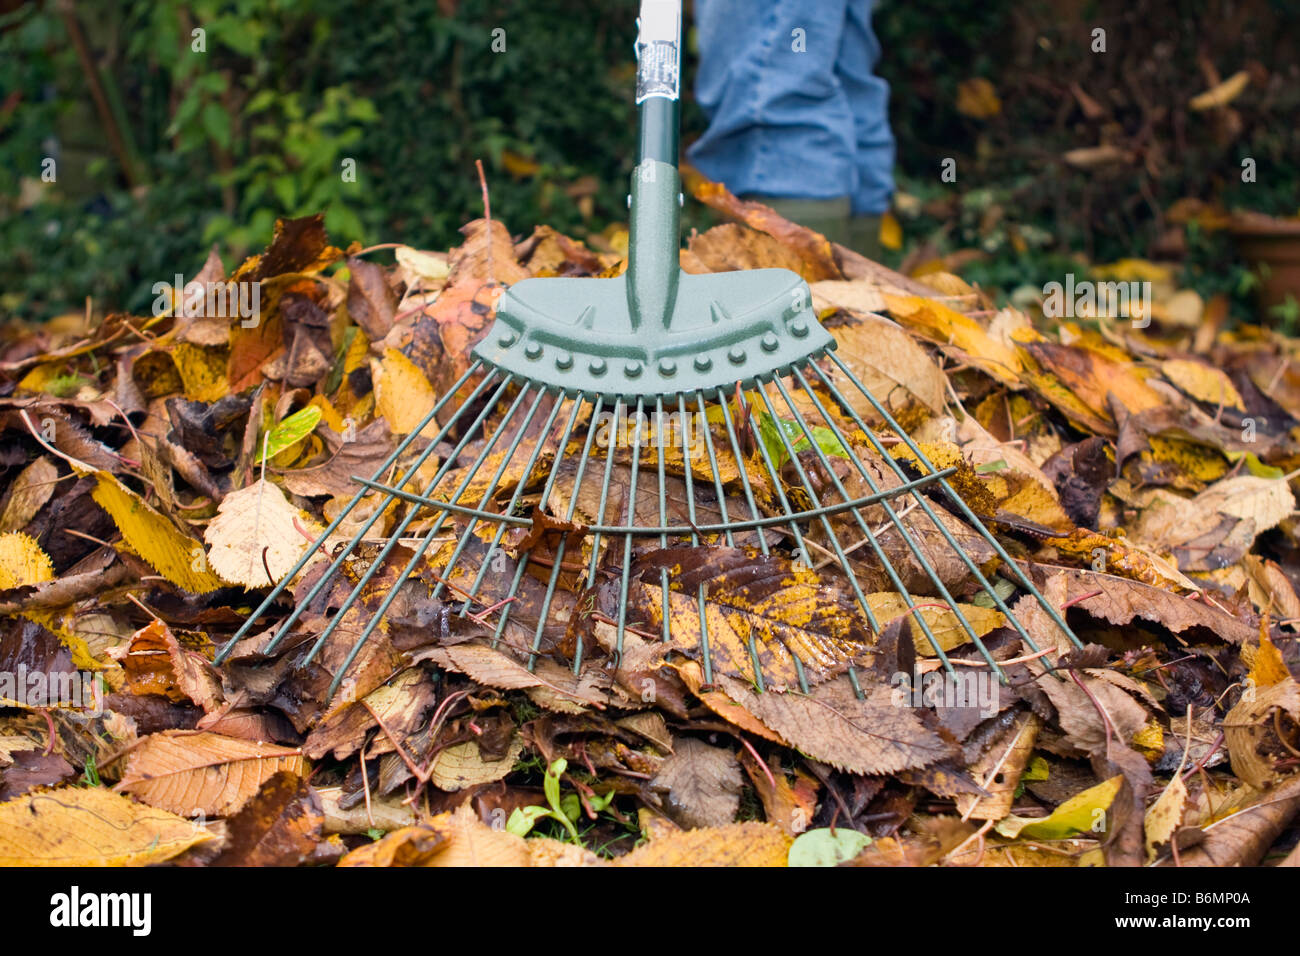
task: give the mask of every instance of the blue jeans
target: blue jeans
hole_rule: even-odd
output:
[[[854,215],[878,214],[886,210],[893,191],[894,139],[888,123],[888,84],[871,73],[882,52],[870,24],[872,0],[695,0],[700,56],[695,95],[711,120],[706,133],[688,151],[689,160],[709,178],[725,183],[734,193],[809,199],[851,198]]]

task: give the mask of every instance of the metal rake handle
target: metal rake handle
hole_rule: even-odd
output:
[[[636,49],[638,63],[637,96],[639,131],[638,164],[632,177],[627,288],[629,311],[635,328],[643,316],[648,326],[667,331],[674,311],[680,276],[680,209],[682,201],[677,163],[679,146],[682,0],[642,0]]]

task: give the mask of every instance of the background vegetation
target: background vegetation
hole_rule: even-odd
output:
[[[216,241],[228,264],[266,241],[276,216],[323,211],[335,240],[398,241],[436,248],[455,243],[459,225],[482,211],[474,159],[486,164],[495,213],[518,233],[541,221],[581,237],[621,220],[632,149],[630,0],[625,14],[607,0],[94,0],[70,3],[0,0],[0,318],[42,318],[83,307],[144,309],[152,283],[195,270]],[[1205,291],[1247,291],[1226,241],[1169,212],[1181,198],[1295,215],[1300,191],[1300,8],[1288,0],[882,0],[876,13],[899,148],[900,214],[911,259],[967,250],[952,262],[970,278],[1006,288],[1058,274],[1063,258],[1080,253],[1098,262],[1146,252],[1182,257],[1189,281]],[[1226,109],[1190,112],[1189,98],[1241,69],[1251,72],[1250,87]],[[1062,159],[1071,149],[1111,146],[1123,159],[1082,170]],[[958,159],[958,183],[940,182],[940,162]],[[1241,160],[1257,161],[1258,183],[1241,183]],[[1107,53],[1091,52],[1091,29],[1107,30]],[[699,111],[687,104],[687,137],[703,128]],[[505,28],[506,53],[491,53],[492,30]],[[56,159],[57,181],[41,182],[42,160]],[[348,158],[356,160],[356,182],[339,176]],[[971,90],[994,93],[972,112]],[[192,50],[195,29],[203,29],[204,52]]]

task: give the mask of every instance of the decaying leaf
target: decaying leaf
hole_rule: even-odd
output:
[[[667,568],[672,589],[667,596],[673,647],[698,660],[706,639],[714,667],[725,674],[781,691],[800,686],[796,657],[809,684],[821,683],[852,666],[870,662],[872,639],[864,618],[847,594],[842,595],[810,569],[772,555],[764,556],[723,548],[685,548],[662,550],[647,560],[628,600],[653,633],[662,630],[664,595],[659,584],[659,568]],[[703,589],[705,616],[701,623],[698,587]],[[755,654],[761,675],[755,671]]]
[[[1292,678],[1288,678],[1271,686],[1251,689],[1224,718],[1223,729],[1234,773],[1253,787],[1262,790],[1273,784],[1283,775],[1273,765],[1279,760],[1294,756],[1294,746],[1291,742],[1300,726],[1300,685]]]
[[[689,828],[727,825],[733,822],[740,803],[740,792],[743,779],[738,761],[732,751],[712,746],[693,738],[678,739],[674,752],[664,761],[654,779],[649,782],[650,789],[663,792],[667,812],[681,825]]]
[[[472,740],[439,751],[430,768],[430,783],[442,790],[452,792],[501,779],[511,772],[524,748],[523,739],[517,735],[512,740],[505,756],[496,760],[485,759],[477,741]]]

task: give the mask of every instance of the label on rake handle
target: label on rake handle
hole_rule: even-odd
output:
[[[678,100],[680,95],[680,69],[679,46],[681,6],[680,0],[643,0],[639,24],[640,30],[636,45],[638,68],[636,104],[640,104],[652,96]]]

